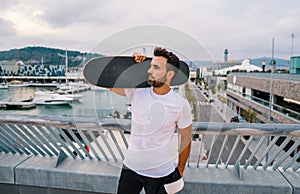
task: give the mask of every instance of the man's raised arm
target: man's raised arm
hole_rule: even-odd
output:
[[[125,89],[123,88],[107,88],[111,91],[112,91],[117,94],[122,96],[126,96],[125,91]]]
[[[135,52],[131,55],[134,57],[135,57],[135,61],[139,63],[144,61],[146,59],[146,55],[142,53]],[[126,96],[125,91],[125,89],[123,88],[107,88],[111,91],[112,91],[117,94],[122,96]]]

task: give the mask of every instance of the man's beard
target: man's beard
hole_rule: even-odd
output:
[[[159,88],[163,86],[166,82],[166,74],[165,76],[157,80],[149,78],[147,83],[149,83],[147,84],[156,88]]]

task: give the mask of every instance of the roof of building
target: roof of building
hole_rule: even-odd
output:
[[[225,68],[218,71],[218,73],[222,75],[226,75],[228,71],[239,70],[246,70],[247,72],[254,71],[262,71],[262,68],[258,67],[254,65],[250,64],[250,60],[249,59],[245,59],[242,63],[241,65],[237,65],[230,67]]]
[[[253,72],[253,73],[236,72],[232,72],[228,75],[244,76],[253,77],[257,77],[261,78],[270,79],[271,77],[271,73],[266,72],[262,73]],[[298,74],[285,74],[277,73],[273,73],[273,79],[278,79],[289,80],[300,81],[300,75]]]

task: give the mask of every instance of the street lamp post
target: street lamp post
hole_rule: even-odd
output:
[[[271,112],[273,105],[273,78],[274,68],[276,64],[276,62],[274,58],[274,37],[272,40],[272,58],[270,62],[271,70],[270,82],[270,86],[269,91],[270,91],[269,102],[269,108],[268,119],[268,123],[270,123],[271,117]]]
[[[291,34],[292,43],[291,48],[291,57],[293,57],[293,53],[294,41],[295,35],[293,34]]]
[[[269,105],[268,120],[268,124],[270,124],[271,118],[271,112],[273,108],[273,74],[274,68],[276,64],[274,57],[274,37],[272,40],[272,58],[270,62],[271,70],[270,82],[269,86],[270,84],[270,90],[269,88],[270,93],[269,100]],[[270,139],[270,135],[267,139],[267,146],[269,145]],[[266,154],[266,162],[268,162],[268,154]]]
[[[262,66],[263,72],[265,72],[266,62],[266,60],[262,60],[261,64]]]

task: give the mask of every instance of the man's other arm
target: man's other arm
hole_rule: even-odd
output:
[[[179,132],[181,136],[180,149],[178,163],[178,169],[180,173],[181,176],[183,176],[183,174],[187,160],[189,156],[191,147],[191,141],[192,125],[189,125],[189,126],[185,128],[179,129]]]

